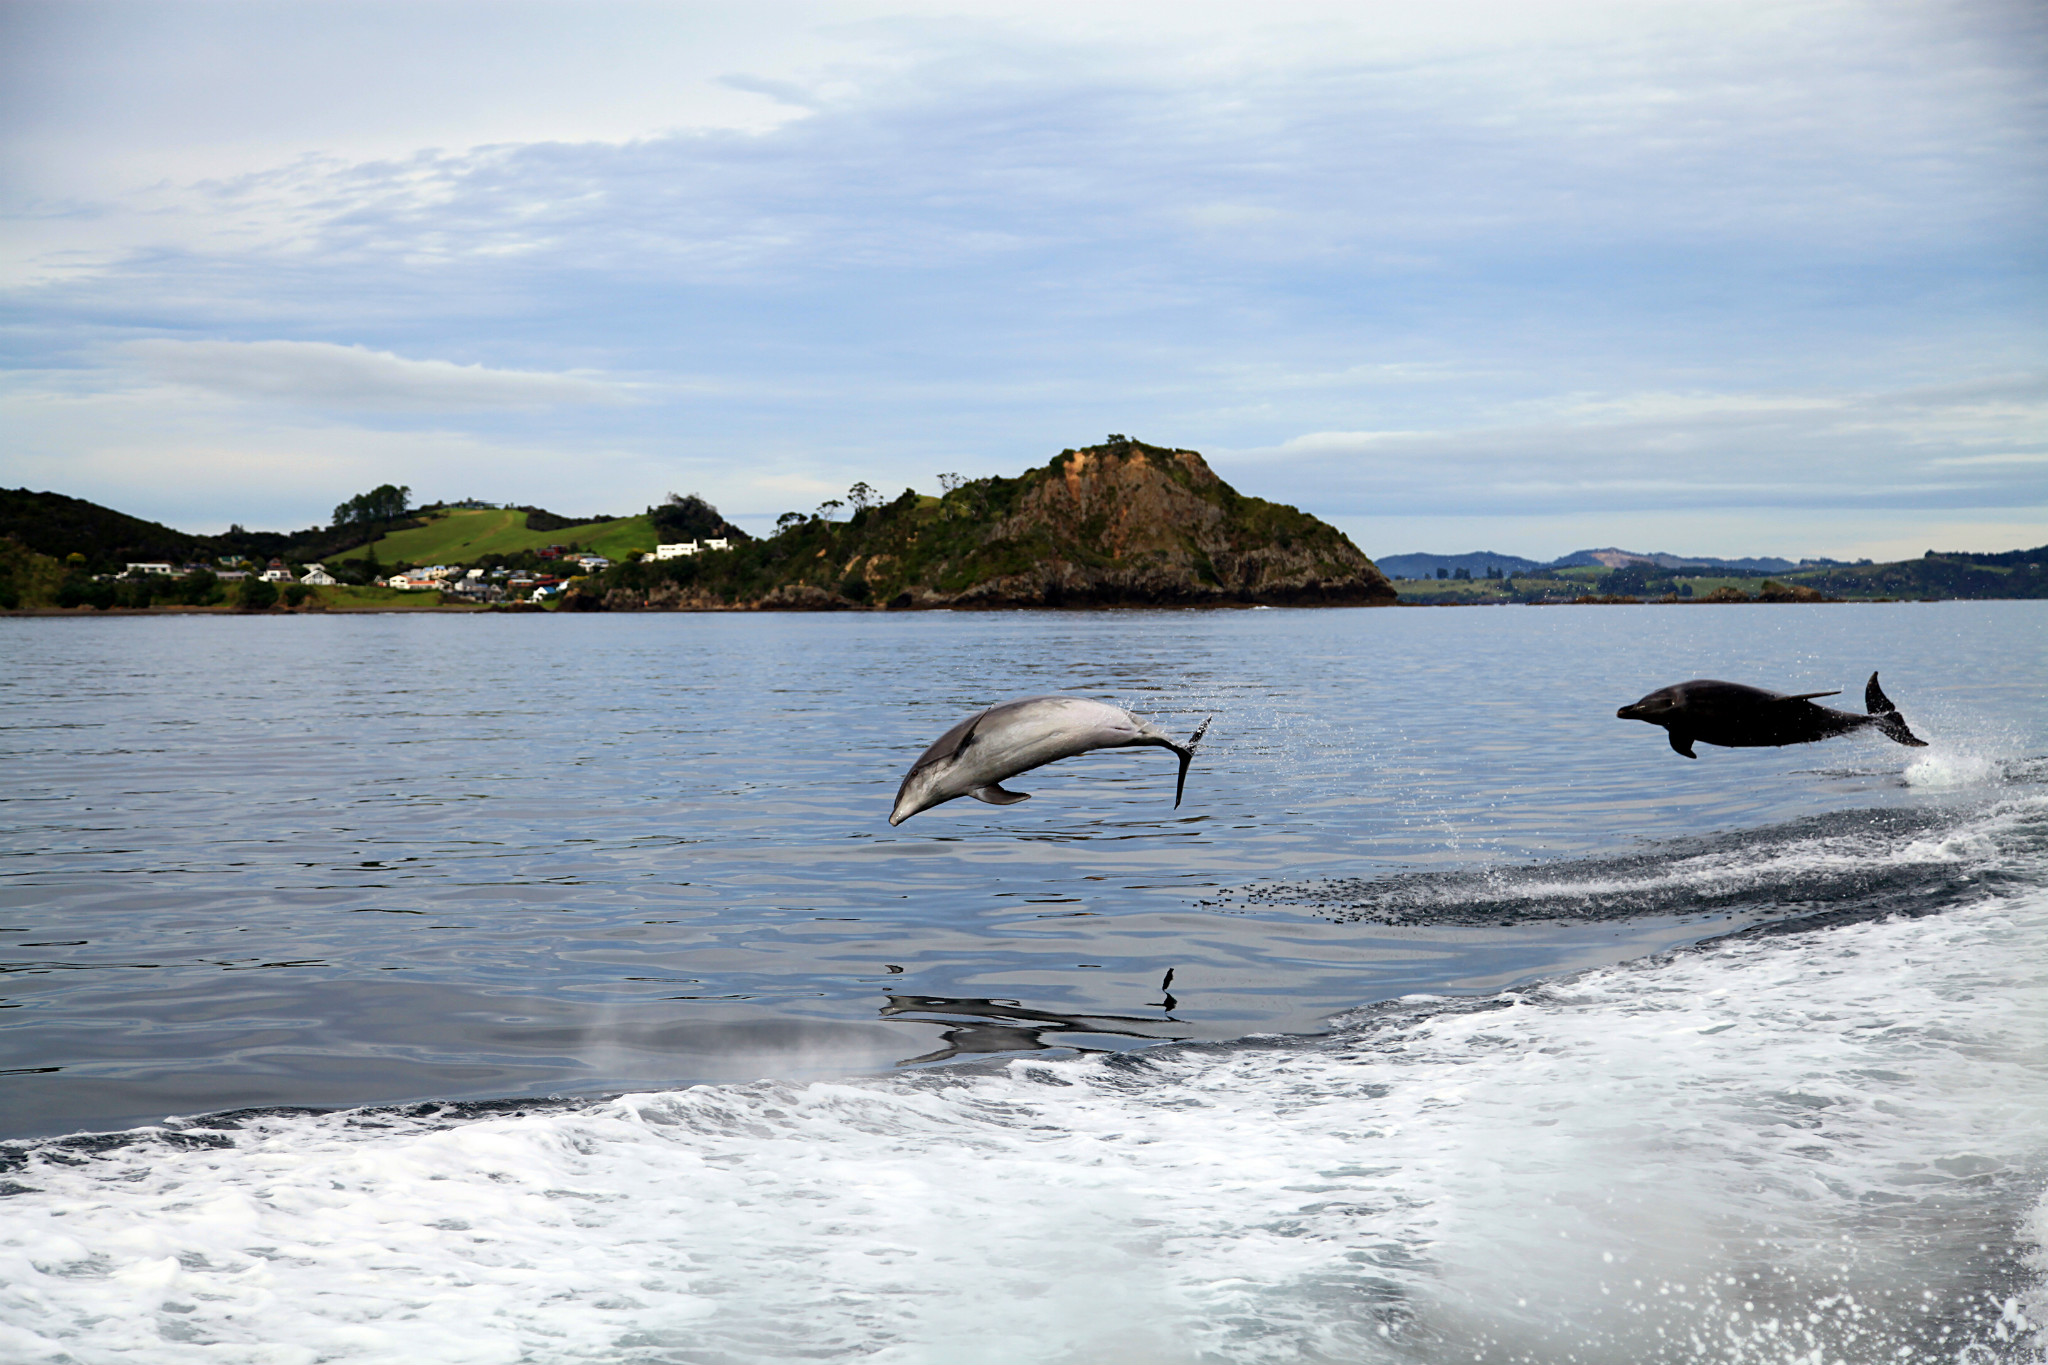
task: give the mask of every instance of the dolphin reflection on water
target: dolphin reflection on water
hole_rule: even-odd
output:
[[[1003,789],[1000,782],[1041,765],[1097,749],[1149,746],[1171,749],[1180,759],[1175,805],[1179,806],[1188,768],[1209,721],[1205,719],[1185,744],[1119,707],[1084,698],[1053,695],[1019,699],[991,706],[950,729],[926,750],[903,779],[889,822],[894,827],[922,811],[965,795],[996,806],[1027,800],[1030,794]]]
[[[950,1060],[961,1055],[1032,1051],[1060,1048],[1085,1053],[1106,1051],[1066,1041],[1045,1041],[1045,1035],[1089,1035],[1139,1038],[1165,1042],[1184,1040],[1184,1035],[1110,1026],[1127,1024],[1156,1026],[1179,1023],[1169,1015],[1162,1019],[1106,1014],[1069,1014],[1025,1008],[1015,1002],[978,998],[890,995],[879,1013],[883,1019],[941,1026],[941,1048],[896,1063],[905,1067]],[[913,1018],[918,1015],[942,1017]]]

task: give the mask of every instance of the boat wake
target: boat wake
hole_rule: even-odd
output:
[[[1866,917],[1807,933],[1751,935],[1477,1000],[1410,997],[1343,1017],[1330,1032],[1062,1059],[1022,1058],[837,1083],[721,1085],[597,1101],[213,1116],[112,1136],[11,1143],[0,1240],[0,1356],[19,1361],[1054,1362],[1790,1362],[2041,1360],[2048,1203],[2048,891],[2019,887],[2020,830],[2038,830],[2039,811],[2007,806],[1949,833],[1888,824],[1897,854],[1880,876],[1942,890],[1944,913]],[[1760,861],[1844,857],[1872,832],[1849,823],[1764,840]]]
[[[1224,902],[1263,908],[1295,907],[1338,922],[1486,926],[1546,921],[1603,920],[1707,913],[1766,921],[1836,922],[1940,911],[1991,895],[2008,894],[2048,882],[2048,798],[2029,796],[2003,800],[1966,812],[1878,809],[1827,814],[1774,827],[1664,842],[1631,854],[1525,866],[1259,884],[1225,897]]]

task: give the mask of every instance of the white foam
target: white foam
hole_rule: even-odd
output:
[[[1976,875],[2010,873],[2037,881],[2045,869],[2040,829],[2048,814],[2048,798],[2024,796],[1991,803],[1967,820],[1933,826],[1916,837],[1902,837],[1887,827],[1838,829],[1789,837],[1731,840],[1699,853],[1645,857],[1621,868],[1610,862],[1574,863],[1487,873],[1482,880],[1464,876],[1412,877],[1360,883],[1336,882],[1262,889],[1255,898],[1266,903],[1308,902],[1392,915],[1464,908],[1478,895],[1489,903],[1563,909],[1576,902],[1656,899],[1693,901],[1802,886],[1815,880],[1846,879],[1860,886],[1885,875],[1954,869]]]
[[[1934,916],[1750,941],[1580,976],[1489,1008],[1408,1001],[1330,1037],[849,1083],[705,1087],[563,1111],[458,1123],[342,1116],[265,1118],[214,1151],[136,1144],[75,1165],[46,1158],[16,1178],[35,1189],[0,1204],[0,1358],[25,1361],[308,1362],[319,1360],[1056,1362],[1517,1360],[1802,1362],[2037,1358],[2039,1241],[2048,1230],[2048,894]]]
[[[1902,777],[1910,787],[1932,790],[1948,790],[1991,786],[2003,780],[2003,766],[1989,757],[1965,751],[1935,749],[1908,765]]]

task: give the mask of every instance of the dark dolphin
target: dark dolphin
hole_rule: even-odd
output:
[[[1617,711],[1618,718],[1639,720],[1666,728],[1672,749],[1688,758],[1697,758],[1692,746],[1696,741],[1726,747],[1771,747],[1813,742],[1871,727],[1898,744],[1924,748],[1926,743],[1913,735],[1895,706],[1881,690],[1875,671],[1865,687],[1865,716],[1815,705],[1812,698],[1839,695],[1840,690],[1788,695],[1731,682],[1697,679],[1662,688]]]
[[[1175,806],[1179,805],[1189,764],[1208,724],[1206,719],[1185,744],[1120,708],[1089,699],[1054,695],[1019,699],[987,708],[950,729],[926,750],[903,780],[889,821],[893,826],[928,808],[966,795],[991,804],[1005,805],[1028,799],[1029,794],[1004,790],[1001,781],[1044,764],[1095,749],[1141,746],[1165,747],[1180,759]]]

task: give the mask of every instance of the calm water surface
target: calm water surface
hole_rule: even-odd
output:
[[[167,1343],[299,1342],[308,1361],[414,1348],[474,1360],[1559,1359],[1568,1342],[1590,1359],[2031,1359],[2048,1125],[2048,611],[2039,604],[749,616],[135,618],[1,620],[0,1137],[108,1131],[218,1111],[572,1097],[561,1102],[184,1121],[98,1146],[16,1144],[20,1237],[0,1239],[0,1278],[41,1286],[0,1314],[53,1352],[154,1360]],[[1053,690],[1114,700],[1180,733],[1215,715],[1178,811],[1167,753],[1090,754],[1016,780],[1035,800],[1001,810],[961,800],[889,828],[894,787],[931,738],[990,701]],[[1873,668],[1929,749],[1858,735],[1815,746],[1680,756],[1615,706],[1695,675],[1858,698]],[[415,1277],[466,1266],[437,1296],[377,1295],[251,1328],[292,1295],[286,1263],[334,1272],[331,1239],[251,1225],[285,1215],[278,1174],[328,1162],[327,1212]],[[90,1286],[132,1257],[226,1279],[106,1318]],[[544,1290],[519,1277],[566,1237],[597,1283]],[[534,1187],[532,1216],[464,1192],[478,1175]],[[1142,1312],[1109,1312],[1089,1295],[1108,1275]],[[262,1279],[261,1305],[200,1321]],[[1709,953],[1648,956],[1748,928]],[[1879,1301],[1910,1281],[1929,1307]]]
[[[1794,691],[1857,687],[1875,667],[1911,722],[1968,760],[2048,752],[2048,615],[2021,603],[1840,608],[1284,611],[1088,614],[15,620],[4,623],[5,909],[6,1132],[118,1127],[200,1110],[584,1092],[871,1068],[944,1053],[1314,1030],[1336,1011],[1414,991],[1483,991],[1692,939],[1771,904],[1677,905],[1617,922],[1388,928],[1241,893],[1260,884],[1524,864],[1655,849],[1659,841],[1929,800],[1900,777],[1921,754],[1867,735],[1788,751],[1709,751],[1690,764],[1613,708],[1669,680],[1724,675]],[[1181,731],[1217,716],[1176,812],[1170,754],[1091,754],[1029,775],[1033,802],[1004,810],[956,801],[892,831],[884,818],[903,770],[935,735],[989,701],[1049,690],[1101,696]]]

